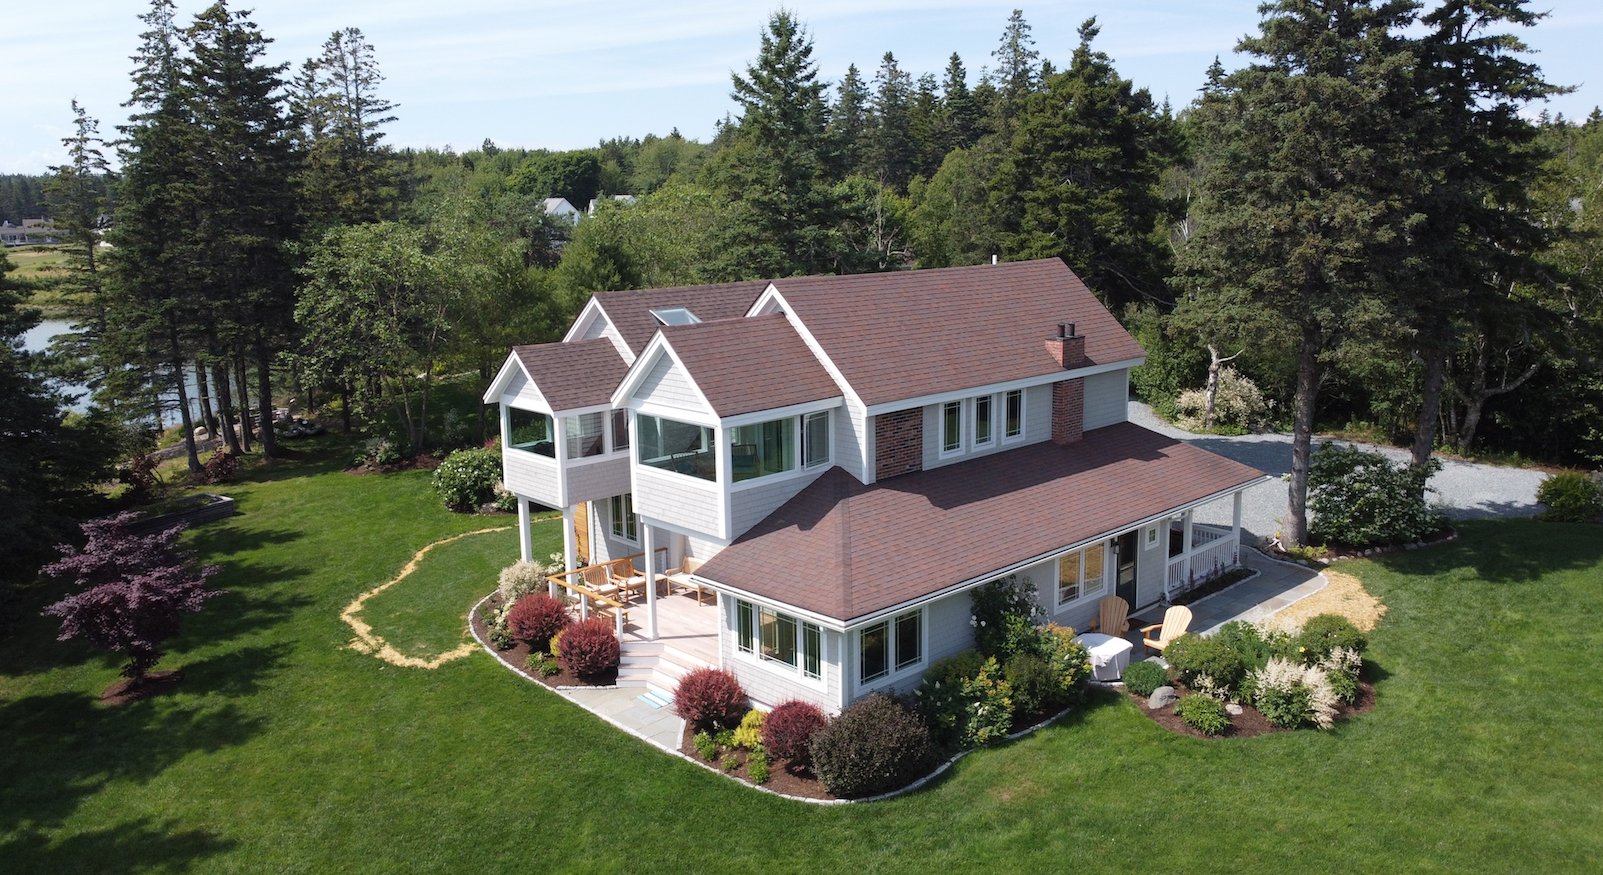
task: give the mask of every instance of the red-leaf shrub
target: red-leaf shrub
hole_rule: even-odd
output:
[[[793,766],[807,769],[811,764],[810,745],[813,734],[828,725],[828,718],[820,708],[808,702],[794,700],[781,703],[765,719],[762,726],[763,745],[770,754],[790,761]]]
[[[681,679],[675,692],[674,703],[675,713],[699,728],[717,727],[734,728],[738,725],[749,707],[747,694],[733,674],[727,670],[704,668],[689,673]]]
[[[815,771],[827,791],[842,798],[874,795],[902,787],[929,771],[935,760],[935,752],[927,727],[921,719],[895,700],[882,694],[873,694],[854,703],[814,736],[811,748]]]
[[[507,625],[514,639],[528,643],[535,650],[548,651],[552,638],[573,622],[562,602],[546,593],[528,593],[516,601],[507,616]]]
[[[204,483],[212,485],[224,483],[230,480],[236,472],[238,460],[234,454],[226,450],[219,449],[204,463],[201,478]]]
[[[593,617],[567,627],[563,635],[559,659],[564,667],[583,678],[598,676],[616,670],[620,663],[620,644],[610,621],[601,617]]]
[[[59,544],[62,558],[40,569],[45,576],[75,585],[79,591],[45,608],[44,613],[62,620],[59,641],[82,637],[105,649],[128,654],[129,662],[122,672],[131,679],[140,679],[162,656],[161,644],[179,633],[183,614],[199,612],[205,601],[222,593],[210,588],[208,581],[219,570],[217,566],[196,567],[192,553],[178,545],[182,525],[147,535],[130,534],[128,528],[139,516],[131,511],[80,524],[87,541],[81,549]]]

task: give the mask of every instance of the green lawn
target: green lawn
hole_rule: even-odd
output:
[[[228,595],[213,602],[163,664],[188,674],[178,693],[120,708],[100,707],[94,697],[116,677],[115,661],[54,640],[49,622],[26,618],[0,651],[0,869],[9,872],[152,870],[315,872],[772,871],[1592,871],[1603,854],[1603,715],[1596,683],[1603,604],[1603,541],[1596,528],[1526,523],[1470,524],[1452,545],[1348,566],[1392,607],[1370,650],[1380,674],[1378,710],[1330,733],[1305,732],[1211,743],[1165,733],[1126,703],[1104,701],[1022,741],[968,757],[933,787],[888,803],[822,808],[761,795],[651,749],[478,654],[432,671],[397,668],[343,647],[351,635],[337,615],[354,596],[392,577],[420,545],[498,521],[446,514],[419,473],[356,477],[338,471],[342,450],[330,462],[290,464],[230,489],[243,514],[193,533],[196,546],[224,566]],[[511,533],[470,537],[433,553],[416,575],[371,602],[364,616],[388,639],[425,653],[458,643],[466,610],[515,552]],[[561,529],[549,523],[537,528],[537,553],[556,549]]]

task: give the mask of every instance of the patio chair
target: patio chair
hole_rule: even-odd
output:
[[[1125,600],[1115,595],[1102,597],[1098,604],[1098,615],[1090,629],[1108,635],[1123,636],[1129,629],[1127,618],[1129,606]]]
[[[626,599],[636,591],[644,592],[646,585],[646,577],[635,569],[633,562],[627,558],[620,558],[607,565],[609,581],[614,584]]]
[[[586,589],[590,590],[594,594],[609,597],[615,597],[620,588],[609,579],[607,567],[598,565],[585,568],[581,572],[581,578]]]
[[[703,596],[706,591],[700,584],[692,579],[692,576],[704,562],[699,559],[686,557],[681,566],[668,572],[667,577],[670,593],[676,587],[686,590],[695,590],[698,605],[703,604]]]
[[[1141,629],[1144,646],[1150,651],[1162,652],[1170,642],[1187,632],[1193,616],[1189,608],[1182,606],[1172,606],[1165,612],[1163,620],[1160,624],[1146,626]],[[1159,633],[1155,639],[1152,635],[1156,629]]]

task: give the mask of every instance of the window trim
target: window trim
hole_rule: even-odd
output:
[[[995,446],[997,441],[996,416],[996,396],[992,394],[983,394],[975,397],[972,401],[972,415],[970,423],[970,447],[974,450],[989,448]],[[983,418],[988,428],[988,435],[982,441],[979,435],[979,430],[982,419],[979,408],[982,400],[986,403],[988,410]]]
[[[817,624],[769,606],[741,599],[735,599],[735,650],[742,658],[783,673],[792,674],[809,683],[823,684],[824,680],[824,642],[823,629]],[[790,620],[795,626],[796,664],[792,664],[763,653],[762,616],[765,611],[778,619]],[[817,665],[817,673],[810,672],[807,667],[810,662]],[[809,652],[809,638],[816,644],[816,652]]]
[[[1054,602],[1057,610],[1062,610],[1108,594],[1109,576],[1108,566],[1111,553],[1111,539],[1102,539],[1058,554],[1052,558],[1052,566],[1056,579],[1054,585]],[[1077,594],[1073,597],[1065,600],[1062,595],[1063,580],[1061,572],[1061,562],[1071,556],[1077,556],[1079,565],[1079,578]],[[1087,576],[1086,555],[1089,550],[1100,547],[1102,551],[1102,566],[1096,590],[1089,590],[1086,585]]]
[[[801,423],[799,447],[801,455],[801,470],[811,470],[829,466],[832,460],[833,451],[832,430],[833,425],[829,410],[822,410],[800,415]],[[825,451],[822,458],[816,461],[809,461],[808,457],[811,423],[820,419]]]
[[[608,501],[609,519],[609,529],[613,538],[622,542],[634,545],[639,543],[638,518],[632,510],[632,493],[623,493],[619,495],[611,496]],[[633,530],[632,536],[629,530]]]
[[[950,458],[963,454],[966,448],[965,433],[968,419],[967,412],[968,404],[966,398],[944,402],[937,407],[938,458]],[[947,431],[949,410],[956,408],[956,421],[953,433],[949,435]],[[955,441],[948,440],[955,437]]]
[[[1002,418],[1002,432],[1001,439],[1004,444],[1017,442],[1023,440],[1027,431],[1027,396],[1023,389],[1014,389],[1003,393]],[[1016,433],[1009,431],[1009,419],[1007,407],[1013,397],[1018,397],[1019,414],[1018,419],[1018,429]]]
[[[853,634],[856,674],[856,685],[859,690],[871,689],[893,683],[921,670],[928,663],[928,611],[922,606],[883,617],[860,628]],[[865,678],[864,639],[866,633],[879,628],[885,629],[885,671],[870,678]],[[917,624],[918,643],[917,656],[907,660],[900,652],[897,634],[899,626],[905,619]]]

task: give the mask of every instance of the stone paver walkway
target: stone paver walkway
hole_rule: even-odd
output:
[[[1256,622],[1264,620],[1291,604],[1324,588],[1327,582],[1323,575],[1308,567],[1273,560],[1252,549],[1242,549],[1242,559],[1247,566],[1259,572],[1256,577],[1238,583],[1188,605],[1193,612],[1192,632],[1208,633],[1233,620]],[[1144,611],[1142,624],[1160,622],[1162,611]],[[1138,633],[1134,639],[1138,650],[1141,646]]]
[[[575,688],[560,690],[561,694],[610,723],[665,750],[678,752],[683,728],[683,720],[675,714],[670,703],[661,702],[641,687],[615,687],[611,688]]]

